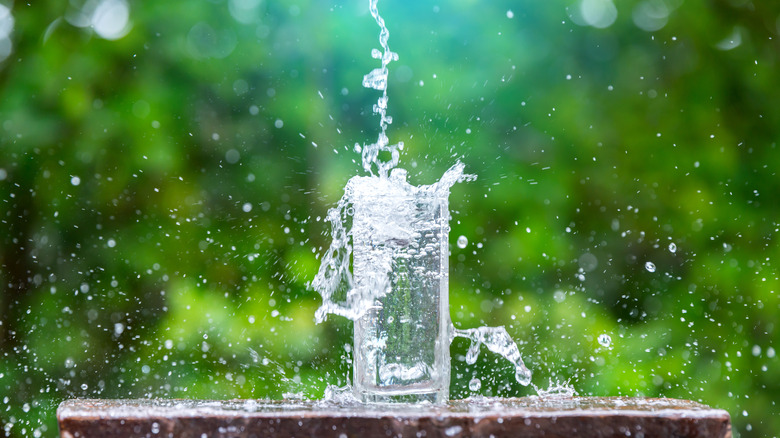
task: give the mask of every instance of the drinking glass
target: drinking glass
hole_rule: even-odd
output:
[[[353,279],[359,295],[376,297],[366,311],[354,324],[354,390],[356,398],[367,403],[443,403],[448,400],[450,379],[450,322],[448,292],[449,218],[447,193],[420,192],[395,196],[368,196],[353,204]]]

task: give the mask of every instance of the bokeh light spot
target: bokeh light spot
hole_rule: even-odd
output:
[[[608,27],[614,23],[617,17],[617,9],[611,0],[583,0],[580,4],[580,9],[581,15],[585,23],[593,27],[600,28],[604,28]]]
[[[123,37],[130,31],[129,10],[129,4],[124,0],[105,0],[97,5],[92,15],[91,24],[96,33],[102,38],[109,40],[115,40]]]
[[[667,24],[669,15],[669,9],[663,1],[659,0],[646,0],[636,5],[633,11],[632,17],[636,26],[643,30],[650,32],[656,31],[661,29]]]
[[[12,50],[12,42],[11,44],[10,36],[14,26],[14,19],[9,8],[1,3],[0,5],[0,62],[1,62],[8,58]]]

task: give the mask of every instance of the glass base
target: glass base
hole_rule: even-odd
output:
[[[383,390],[377,391],[355,389],[355,397],[363,403],[376,404],[397,404],[401,403],[408,404],[444,404],[448,402],[448,391],[444,390],[429,390],[425,391],[413,390]]]

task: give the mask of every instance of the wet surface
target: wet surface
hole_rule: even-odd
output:
[[[532,397],[505,399],[479,397],[451,402],[443,406],[420,405],[372,406],[315,401],[232,400],[222,401],[190,400],[70,400],[63,402],[57,411],[62,437],[140,437],[165,436],[188,437],[215,436],[219,437],[304,436],[322,437],[381,436],[451,437],[458,436],[505,436],[560,437],[572,435],[602,437],[620,436],[655,437],[668,436],[691,437],[731,437],[730,419],[727,412],[690,401],[671,399],[565,397]]]

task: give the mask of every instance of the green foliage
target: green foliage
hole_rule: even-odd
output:
[[[324,215],[340,196],[346,179],[362,171],[353,144],[373,142],[379,125],[371,110],[377,92],[360,87],[361,77],[378,64],[369,55],[379,32],[363,3],[264,1],[242,13],[235,8],[250,1],[130,2],[130,33],[112,42],[67,21],[77,2],[14,2],[13,52],[0,66],[0,422],[8,436],[51,436],[56,431],[55,408],[65,398],[193,397],[198,398],[321,396],[327,384],[346,383],[352,324],[337,318],[317,326],[312,319],[320,298],[307,287],[329,242]],[[430,183],[459,158],[479,180],[453,188],[450,272],[451,315],[456,326],[504,325],[517,341],[538,386],[568,381],[583,395],[665,396],[695,399],[731,412],[737,434],[762,437],[776,432],[780,370],[774,343],[778,336],[778,221],[780,110],[780,6],[774,2],[665,0],[669,22],[650,33],[634,23],[642,1],[617,1],[618,20],[604,29],[576,24],[577,2],[479,2],[456,0],[433,5],[426,2],[379,2],[400,60],[390,65],[390,140],[406,142],[401,161],[415,183]],[[480,375],[484,394],[515,396],[535,393],[514,381],[512,369],[485,350],[476,367],[465,365],[466,342],[453,343],[453,397],[469,396],[468,380]],[[604,332],[613,338],[609,348],[596,342]],[[460,234],[469,238],[465,249],[453,245]]]

